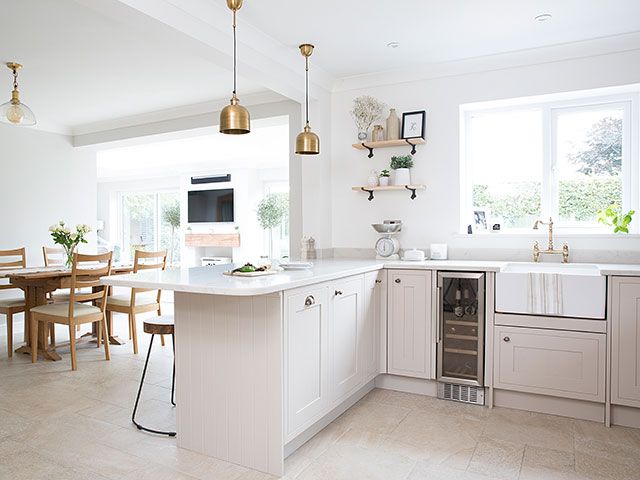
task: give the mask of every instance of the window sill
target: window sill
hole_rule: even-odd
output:
[[[535,238],[548,239],[548,231],[529,232],[521,231],[510,232],[504,231],[491,232],[480,232],[472,234],[462,233],[453,234],[455,238],[482,238],[484,239],[492,237],[509,238]],[[591,231],[589,232],[576,232],[575,230],[566,232],[553,230],[554,239],[561,238],[603,239],[640,239],[640,234],[636,233],[623,234],[605,233],[607,232],[600,233]]]

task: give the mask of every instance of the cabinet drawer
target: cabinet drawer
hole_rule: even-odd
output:
[[[527,328],[496,326],[495,331],[494,353],[495,388],[601,402],[605,401],[605,354],[606,338],[604,334],[547,330]]]

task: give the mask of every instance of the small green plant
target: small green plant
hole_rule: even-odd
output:
[[[407,168],[409,169],[413,167],[414,163],[412,155],[407,155],[403,156],[391,156],[390,168],[396,170],[396,169]]]
[[[633,215],[635,214],[635,210],[631,210],[625,214],[622,213],[622,209],[617,203],[612,203],[606,208],[598,210],[597,215],[597,221],[602,224],[614,227],[614,233],[629,233],[629,229],[628,227],[632,220]]]
[[[384,169],[379,173],[379,177],[390,177],[390,171],[386,169]]]

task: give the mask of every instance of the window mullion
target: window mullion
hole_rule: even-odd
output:
[[[541,212],[543,217],[558,217],[558,195],[557,172],[556,145],[557,147],[556,122],[556,116],[550,107],[546,106],[542,109],[543,159],[542,190],[542,201]]]

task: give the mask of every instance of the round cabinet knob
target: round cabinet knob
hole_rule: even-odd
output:
[[[504,343],[505,342],[510,342],[510,337],[506,336],[503,338]]]
[[[315,298],[311,295],[310,295],[306,297],[305,302],[305,306],[310,306],[315,304]]]
[[[393,281],[398,284],[401,283],[401,279],[399,278],[397,278]]]
[[[340,290],[335,290],[335,294],[336,296],[341,295],[344,293]]]

